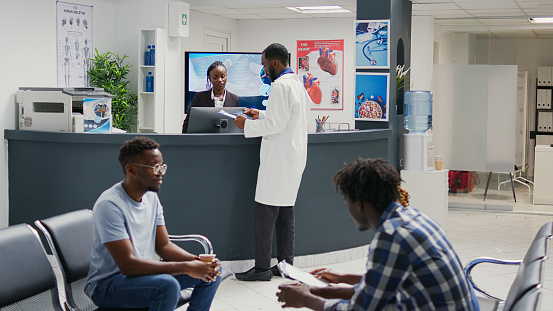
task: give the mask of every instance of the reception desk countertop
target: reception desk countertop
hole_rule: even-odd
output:
[[[242,134],[99,134],[5,130],[4,136],[8,143],[9,205],[9,224],[28,223],[77,209],[91,209],[100,193],[122,179],[122,170],[117,160],[118,150],[124,141],[136,135],[149,136],[161,144],[161,151],[168,168],[159,196],[164,208],[167,227],[171,234],[202,234],[210,239],[220,260],[241,260],[253,258],[253,217],[255,188],[259,158],[260,139],[245,139]],[[331,183],[332,174],[357,157],[380,157],[387,158],[392,137],[392,131],[388,129],[344,132],[314,133],[309,135],[308,159],[295,207],[296,213],[296,255],[314,254],[360,246],[369,243],[372,234],[366,232],[360,233],[352,224],[342,199],[336,192]],[[182,245],[192,252],[200,252],[200,247]]]

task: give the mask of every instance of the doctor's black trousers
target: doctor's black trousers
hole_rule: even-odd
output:
[[[255,267],[262,269],[270,269],[270,262],[272,253],[273,235],[276,228],[277,252],[277,258],[278,262],[285,260],[288,264],[293,264],[295,241],[295,227],[294,206],[289,206],[283,207],[266,205],[256,202],[255,211]]]

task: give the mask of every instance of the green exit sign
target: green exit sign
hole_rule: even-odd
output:
[[[182,19],[181,21],[182,25],[187,25],[187,14],[182,14]]]

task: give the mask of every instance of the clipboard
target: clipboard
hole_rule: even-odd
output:
[[[311,286],[322,287],[328,286],[329,282],[325,280],[319,279],[313,275],[300,269],[288,264],[284,261],[282,261],[277,264],[277,266],[282,276],[292,279]]]

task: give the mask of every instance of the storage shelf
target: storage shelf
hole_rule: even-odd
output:
[[[165,110],[164,85],[165,49],[166,47],[167,33],[165,29],[157,28],[152,29],[144,29],[139,31],[138,50],[138,68],[141,69],[137,71],[138,77],[138,105],[137,128],[139,132],[151,132],[164,133],[164,114]],[[144,56],[148,45],[156,45],[155,65],[144,65]],[[145,80],[148,72],[152,72],[154,79],[154,87],[153,92],[145,92]]]

